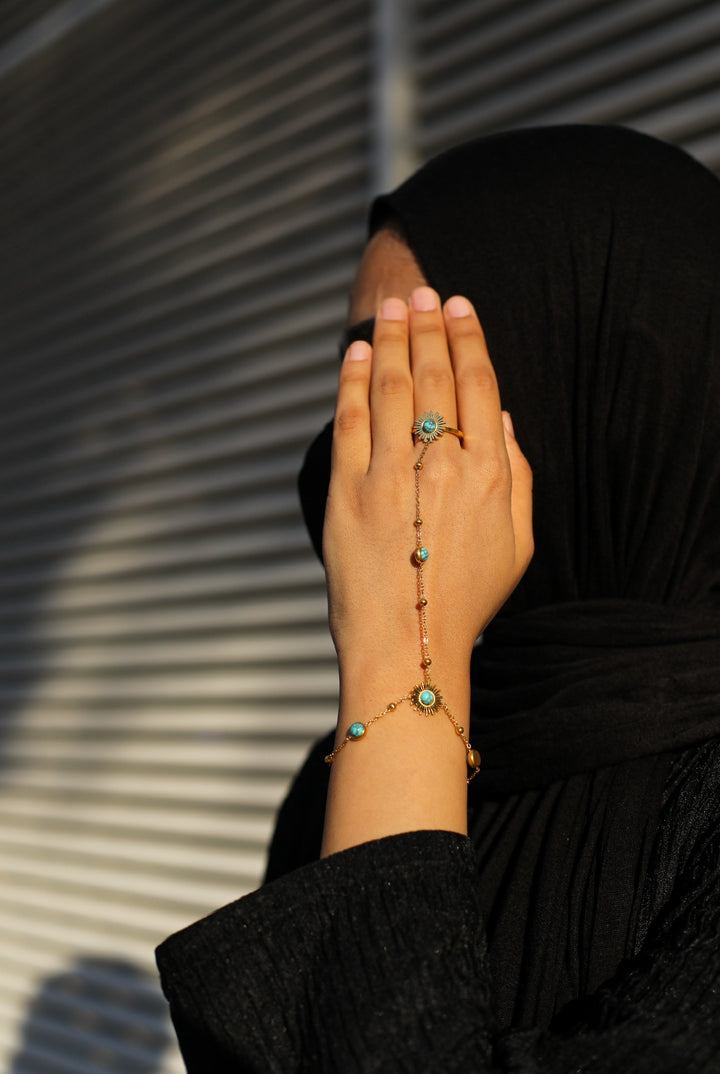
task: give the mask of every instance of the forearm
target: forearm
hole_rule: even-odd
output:
[[[326,811],[322,857],[369,840],[412,830],[439,829],[467,834],[467,768],[465,743],[443,709],[429,716],[418,713],[406,700],[371,725],[360,740],[348,742],[333,759]],[[341,664],[339,717],[335,748],[343,741],[351,724],[367,721],[410,692],[423,676],[411,654],[386,651],[382,664],[361,655]],[[433,664],[433,680],[440,688],[451,713],[467,735],[469,706],[469,672],[466,660],[440,654]]]

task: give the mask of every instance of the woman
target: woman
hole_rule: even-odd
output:
[[[370,238],[353,292],[348,352],[341,370],[323,545],[342,689],[337,733],[315,747],[281,811],[264,888],[166,941],[158,953],[163,979],[189,1071],[438,1072],[720,1072],[720,542],[720,185],[711,174],[678,150],[623,129],[571,127],[517,132],[470,143],[438,158],[372,208]],[[306,517],[319,548],[331,431],[309,453],[302,480]],[[534,559],[530,515],[530,466],[534,474]]]

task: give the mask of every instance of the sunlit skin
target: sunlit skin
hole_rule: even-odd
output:
[[[417,452],[410,433],[416,414],[433,408],[466,434],[462,443],[448,434],[431,446],[422,470],[422,511],[432,553],[425,566],[432,675],[459,724],[469,727],[469,665],[474,641],[514,589],[532,556],[531,471],[501,411],[497,384],[477,316],[464,298],[450,298],[444,307],[426,281],[410,250],[392,233],[380,232],[368,243],[352,290],[349,324],[376,317],[373,346],[357,340],[350,349],[341,369],[335,418],[332,473],[324,533],[330,628],[338,655],[340,690],[337,746],[353,722],[367,720],[410,691],[421,679],[415,566],[411,562],[414,528],[414,468]],[[467,831],[467,770],[464,745],[445,714],[419,715],[406,702],[374,724],[358,742],[350,742],[333,760],[322,849],[323,857],[371,839],[416,830]]]
[[[392,231],[382,230],[374,235],[367,245],[360,262],[350,296],[349,325],[374,317],[377,309],[386,297],[399,297],[407,302],[414,288],[424,285],[427,281],[410,249]]]

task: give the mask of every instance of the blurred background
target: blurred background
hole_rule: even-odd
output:
[[[436,151],[476,134],[519,125],[574,121],[623,123],[684,145],[713,168],[720,168],[720,3],[660,0],[0,0],[0,189],[2,349],[2,505],[0,513],[0,1070],[15,1074],[178,1074],[182,1069],[156,981],[152,949],[165,935],[258,885],[277,808],[310,743],[334,725],[336,676],[326,624],[323,578],[301,524],[294,481],[304,449],[332,412],[339,335],[369,199]]]

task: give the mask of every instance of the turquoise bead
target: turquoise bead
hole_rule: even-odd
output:
[[[419,696],[420,703],[424,706],[429,707],[433,705],[436,699],[434,693],[430,690],[425,689],[421,692]]]
[[[361,722],[356,722],[351,725],[349,729],[349,734],[352,738],[357,739],[361,738],[366,732],[366,726]]]
[[[427,561],[429,554],[428,550],[424,547],[420,547],[417,552],[417,559],[422,562]]]
[[[422,423],[422,428],[425,433],[430,434],[435,432],[437,428],[437,422],[433,419],[427,419]]]

